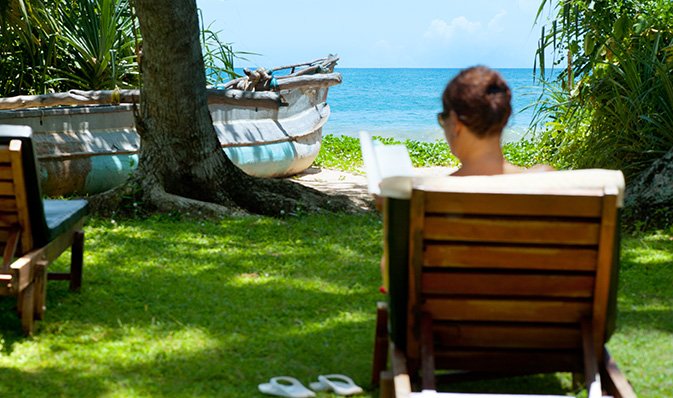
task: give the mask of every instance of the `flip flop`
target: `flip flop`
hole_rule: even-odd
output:
[[[344,375],[336,374],[329,375],[322,375],[318,376],[318,382],[309,383],[312,390],[319,391],[332,391],[338,395],[346,396],[358,394],[363,392],[362,388],[356,385],[352,379]]]
[[[279,377],[270,378],[269,383],[263,383],[258,385],[259,391],[265,394],[283,397],[298,398],[308,398],[315,397],[315,393],[304,386],[296,379],[291,377],[281,376]]]

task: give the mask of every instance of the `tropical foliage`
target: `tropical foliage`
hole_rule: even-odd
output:
[[[131,1],[126,0],[0,0],[0,96],[7,96],[64,91],[71,89],[93,89],[136,88],[140,85],[138,61],[141,45],[141,38]],[[226,43],[209,27],[202,27],[201,43],[204,53],[204,60],[209,83],[215,85],[235,75],[234,60],[240,53],[235,53],[230,43]]]
[[[359,138],[342,135],[327,134],[323,138],[320,153],[314,162],[315,166],[354,172],[361,171],[363,164]],[[458,159],[451,153],[448,144],[443,140],[437,140],[433,142],[425,142],[406,139],[401,141],[388,137],[375,136],[374,139],[387,145],[402,144],[406,146],[414,167],[432,167],[436,166],[451,167],[457,167],[459,163]],[[517,166],[530,167],[540,162],[536,149],[535,143],[526,140],[522,140],[517,142],[507,143],[502,147],[506,159]]]
[[[211,24],[205,27],[203,23],[204,19],[202,14],[199,9],[201,25],[201,44],[206,73],[206,78],[209,85],[217,87],[230,79],[236,78],[241,76],[234,70],[235,58],[244,59],[244,55],[252,55],[255,53],[234,51],[232,43],[224,42],[219,36],[220,31],[214,31]]]
[[[66,63],[53,69],[59,77],[51,81],[64,81],[68,88],[97,89],[112,88],[116,86],[138,86],[138,70],[136,60],[136,43],[133,20],[128,0],[95,0],[93,1],[78,1],[59,8],[57,16],[52,21],[61,47],[64,51],[63,56]]]
[[[136,58],[137,39],[134,30],[132,14],[128,0],[81,0],[77,1],[59,0],[48,1],[36,0],[0,0],[2,39],[0,43],[0,75],[2,84],[0,95],[38,94],[75,88],[86,89],[101,89],[119,87],[137,86],[139,79]]]
[[[538,20],[547,6],[553,6],[555,17],[543,27],[536,62],[541,76],[549,75],[544,54],[554,54],[554,66],[563,65],[561,72],[555,74],[537,108],[537,121],[546,120],[542,129],[537,131],[545,160],[561,167],[606,167],[623,169],[629,178],[641,171],[673,146],[673,2],[666,0],[593,0],[562,0],[557,2],[542,0]]]
[[[56,62],[57,54],[55,43],[55,36],[49,25],[43,23],[50,15],[44,2],[38,0],[28,3],[23,0],[0,0],[0,30],[1,34],[0,47],[0,92],[5,95],[19,93],[23,89],[33,93],[46,91],[46,82],[49,71],[49,66]]]

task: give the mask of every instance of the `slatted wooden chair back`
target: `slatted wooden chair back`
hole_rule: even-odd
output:
[[[40,191],[38,167],[33,146],[31,128],[23,126],[0,126],[0,242],[3,246],[3,260],[0,266],[0,296],[10,296],[18,298],[17,307],[24,332],[29,335],[33,332],[34,320],[43,318],[46,305],[46,280],[69,280],[71,290],[76,291],[80,289],[82,277],[84,234],[82,230],[87,215],[87,202],[83,200],[43,200]],[[47,272],[48,265],[70,247],[71,261],[69,272]]]
[[[411,364],[420,364],[423,319],[429,319],[434,347],[435,368],[474,371],[510,372],[583,371],[581,321],[588,321],[592,327],[597,359],[601,358],[615,288],[613,262],[615,254],[617,193],[594,189],[571,193],[545,192],[532,194],[439,192],[414,190],[410,204],[409,293],[406,339],[406,354]]]
[[[28,205],[21,150],[21,141],[13,140],[7,145],[0,145],[0,241],[5,248],[2,269],[6,272],[12,260],[19,241],[21,246],[19,252],[28,252],[33,246],[33,240]]]

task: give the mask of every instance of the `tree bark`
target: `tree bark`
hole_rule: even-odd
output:
[[[354,206],[343,197],[330,197],[315,190],[284,180],[268,180],[250,177],[234,165],[221,149],[208,109],[205,71],[199,39],[199,25],[195,0],[136,0],[135,4],[143,40],[140,62],[142,77],[140,110],[136,116],[136,126],[141,139],[139,167],[131,183],[138,187],[143,203],[162,211],[174,211],[214,216],[238,213],[244,210],[267,215],[281,215],[295,212],[299,209],[306,211],[329,210],[353,210]]]

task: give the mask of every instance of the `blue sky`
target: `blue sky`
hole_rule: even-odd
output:
[[[260,53],[248,62],[239,62],[237,66],[277,66],[311,60],[334,52],[340,56],[339,67],[422,67],[457,68],[480,64],[501,68],[512,67],[532,68],[540,27],[532,25],[541,0],[418,0],[414,1],[352,0],[318,1],[291,0],[285,1],[197,0],[197,5],[202,9],[206,25],[213,22],[212,30],[219,30],[221,39],[233,43],[235,50]]]

